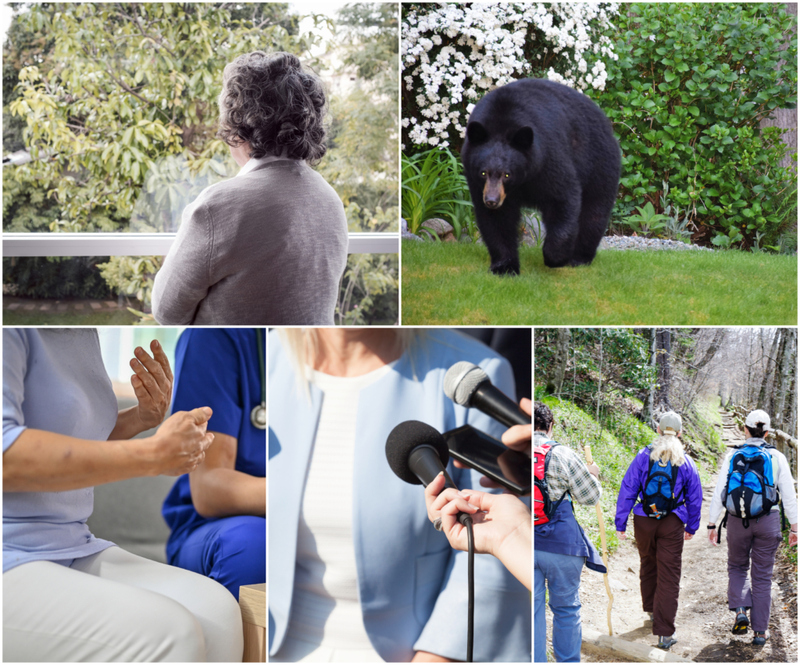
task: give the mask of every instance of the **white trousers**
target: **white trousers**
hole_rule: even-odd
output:
[[[94,555],[74,560],[70,567],[44,561],[23,564],[3,574],[3,661],[179,662],[240,662],[243,654],[243,629],[238,603],[226,588],[214,581],[198,574],[143,558],[115,546]]]

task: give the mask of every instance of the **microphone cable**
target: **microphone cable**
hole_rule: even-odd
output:
[[[467,639],[467,653],[466,662],[473,662],[474,617],[474,543],[473,522],[470,515],[465,521],[465,526],[467,530],[468,548],[468,616]]]
[[[446,481],[445,487],[458,488],[448,475],[445,467],[449,460],[449,450],[442,435],[428,424],[412,420],[400,423],[391,431],[387,439],[385,449],[388,464],[394,473],[403,481],[412,484],[421,484],[427,487],[439,473],[443,473]],[[470,514],[458,512],[457,519],[467,530],[468,580],[467,653],[466,662],[473,662],[474,620],[474,543],[473,522]],[[441,523],[435,528],[441,532]]]

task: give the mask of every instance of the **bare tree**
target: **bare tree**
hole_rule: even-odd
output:
[[[779,362],[779,374],[775,382],[777,387],[774,410],[774,420],[778,427],[786,429],[791,420],[791,415],[787,418],[784,412],[794,376],[796,365],[796,339],[797,333],[796,329],[783,329],[783,340]],[[794,434],[790,429],[789,433]]]
[[[570,350],[571,334],[569,329],[565,328],[559,328],[557,332],[556,347],[556,352],[554,362],[554,390],[555,394],[561,394],[565,375],[570,354]]]
[[[657,380],[654,398],[654,413],[666,411],[672,409],[669,398],[669,394],[671,379],[671,353],[672,349],[671,338],[671,330],[667,328],[656,330],[656,351],[655,351],[657,374]]]
[[[768,397],[768,390],[771,380],[774,376],[774,366],[780,344],[781,333],[781,329],[777,329],[773,337],[771,347],[769,352],[766,356],[766,363],[761,384],[756,403],[765,410],[769,410]]]

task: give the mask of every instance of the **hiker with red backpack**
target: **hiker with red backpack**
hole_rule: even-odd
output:
[[[545,602],[546,594],[553,614],[553,648],[556,662],[579,662],[582,637],[579,588],[583,565],[602,574],[606,572],[600,556],[575,519],[572,504],[595,505],[600,500],[601,492],[598,467],[593,464],[587,466],[576,452],[552,440],[553,416],[547,405],[536,402],[534,411],[534,662],[547,662]]]
[[[745,431],[748,438],[745,443],[732,449],[723,461],[711,504],[708,528],[709,539],[716,547],[721,537],[721,529],[728,523],[728,606],[736,615],[732,633],[739,635],[745,634],[751,622],[754,633],[753,646],[764,646],[769,637],[768,626],[770,617],[772,576],[777,549],[782,539],[780,503],[790,524],[789,546],[797,545],[797,506],[794,482],[789,464],[785,456],[763,439],[771,428],[769,415],[762,410],[755,410],[746,416]],[[716,523],[723,510],[725,514],[718,530]]]
[[[653,634],[658,636],[658,648],[667,650],[678,641],[675,636],[675,619],[678,605],[683,545],[685,540],[690,540],[698,529],[701,515],[702,487],[696,465],[686,454],[679,438],[682,426],[681,416],[669,411],[662,416],[657,429],[659,436],[652,444],[642,449],[632,461],[622,481],[617,502],[615,524],[619,539],[625,539],[628,517],[632,508],[634,515],[634,535],[640,558],[640,588],[644,611],[651,615]]]

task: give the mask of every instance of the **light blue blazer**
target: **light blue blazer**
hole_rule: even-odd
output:
[[[387,661],[410,661],[415,651],[427,651],[453,659],[466,659],[467,608],[467,554],[453,550],[442,533],[437,532],[428,520],[422,486],[406,484],[394,475],[385,458],[385,442],[394,425],[407,420],[421,420],[442,432],[468,423],[499,438],[505,427],[474,410],[455,405],[443,392],[444,373],[456,362],[466,360],[481,366],[499,389],[514,397],[513,377],[509,364],[484,345],[456,331],[428,330],[426,339],[403,355],[390,372],[360,393],[355,458],[352,516],[360,598],[364,625],[374,648]],[[284,641],[291,609],[299,515],[323,394],[311,386],[311,402],[298,390],[294,369],[274,332],[269,341],[269,631],[270,655],[275,655]],[[529,593],[492,555],[475,555],[475,661],[531,662],[531,614]],[[448,470],[459,488],[479,487],[479,474],[449,464]]]

